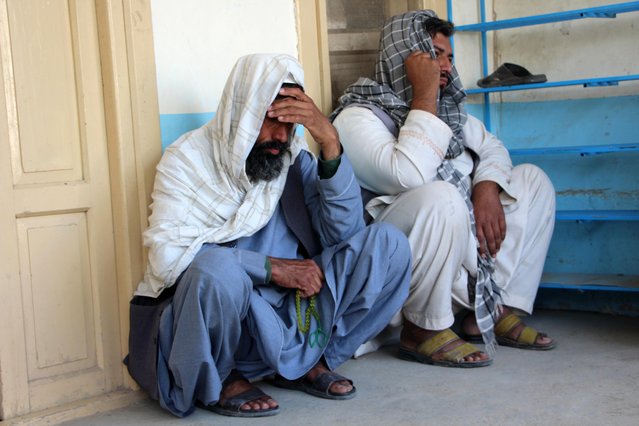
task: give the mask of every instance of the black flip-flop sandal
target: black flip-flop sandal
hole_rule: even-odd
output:
[[[312,382],[305,376],[295,380],[289,380],[277,374],[271,378],[265,379],[266,382],[278,387],[291,390],[301,391],[317,397],[334,400],[345,400],[353,398],[357,392],[354,386],[348,393],[335,393],[330,391],[331,385],[336,382],[346,381],[353,385],[352,381],[332,371],[321,372]]]
[[[254,388],[241,393],[233,397],[217,403],[206,406],[202,405],[202,407],[218,414],[233,417],[262,417],[271,416],[279,413],[280,409],[279,406],[274,408],[253,410],[242,410],[241,407],[246,403],[265,397],[271,398],[258,388],[254,386]]]
[[[248,402],[255,401],[264,398],[273,399],[256,386],[252,385],[253,387],[232,397],[213,404],[206,405],[198,401],[196,405],[200,407],[216,413],[222,415],[233,417],[261,417],[272,416],[279,413],[280,409],[279,406],[275,408],[242,410],[241,407]],[[224,382],[224,386],[235,381],[246,379],[238,372],[234,369]]]

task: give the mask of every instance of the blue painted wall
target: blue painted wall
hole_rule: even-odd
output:
[[[491,104],[491,120],[493,124],[492,132],[496,135],[510,148],[528,148],[558,146],[599,145],[610,143],[637,143],[639,138],[639,95],[606,98],[600,98]],[[483,104],[467,104],[468,112],[483,120]]]
[[[504,103],[491,105],[492,132],[502,140],[509,149],[566,146],[639,143],[639,95],[607,98],[533,102]],[[628,152],[583,156],[571,154],[513,156],[513,163],[518,164],[526,162],[538,165],[549,175],[557,190],[557,210],[604,210],[608,209],[639,210],[639,152]],[[557,222],[546,263],[546,272],[639,275],[639,222],[563,222]],[[483,117],[483,105],[468,105],[469,112],[479,118]]]
[[[214,117],[215,113],[211,112],[205,113],[177,114],[160,114],[160,122],[162,145],[162,150],[164,151],[168,145],[175,141],[178,137],[187,132],[202,126],[208,122]]]

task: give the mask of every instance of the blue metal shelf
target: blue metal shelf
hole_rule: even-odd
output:
[[[465,90],[469,94],[473,94],[510,91],[538,89],[576,85],[581,85],[584,87],[617,86],[620,82],[624,81],[639,80],[639,74],[634,75],[618,76],[613,76],[598,78],[571,80],[552,82],[538,83],[507,86],[502,86],[487,88],[474,88]]]
[[[496,21],[487,22],[485,0],[480,0],[480,22],[476,24],[455,26],[457,31],[468,31],[481,32],[482,78],[488,75],[488,58],[486,33],[490,31],[586,18],[615,18],[618,13],[634,12],[639,11],[639,1],[628,2],[590,8]],[[623,300],[639,293],[639,275],[612,274],[596,275],[573,273],[544,273],[540,287],[547,289],[567,289],[585,293],[589,291],[606,291],[615,292]],[[483,94],[484,104],[484,123],[489,131],[491,127],[490,106],[490,92],[498,92],[549,88],[563,86],[580,85],[584,87],[618,85],[621,81],[639,80],[639,75],[627,75],[596,78],[488,88],[475,88],[466,90],[468,94]],[[516,149],[510,150],[511,155],[578,154],[583,156],[617,152],[639,151],[639,144],[611,144],[609,145]],[[566,210],[556,212],[556,221],[639,221],[639,210]],[[452,22],[452,0],[447,0],[448,12],[448,20]]]
[[[488,59],[486,31],[488,31],[549,23],[586,18],[615,18],[616,14],[639,11],[639,1],[621,3],[582,9],[495,21],[486,21],[485,0],[480,0],[480,22],[475,24],[455,26],[457,31],[472,31],[481,33],[482,69],[482,77],[488,76]],[[484,98],[484,124],[488,130],[492,131],[491,114],[491,106],[489,93],[496,92],[537,89],[573,85],[581,85],[585,87],[618,85],[619,81],[635,80],[639,79],[639,75],[596,78],[592,79],[510,86],[505,86],[493,88],[482,88],[468,89],[466,93],[473,94],[482,93]],[[448,18],[452,22],[452,0],[447,0]]]
[[[531,155],[564,154],[577,154],[584,156],[608,153],[622,152],[639,151],[639,144],[610,144],[606,145],[580,146],[568,147],[570,146],[561,147],[524,148],[520,149],[509,149],[510,156]]]
[[[623,13],[639,11],[639,1],[629,2],[590,8],[525,17],[466,25],[461,25],[456,27],[456,31],[490,31],[518,27],[527,26],[550,23],[571,20],[589,18],[615,18],[617,13]]]
[[[559,221],[634,221],[639,221],[639,210],[569,210],[561,211],[556,211],[556,220]]]
[[[541,280],[540,288],[568,289],[577,290],[595,290],[606,291],[629,292],[639,292],[639,276],[618,274],[619,275],[605,275],[562,273],[544,273]]]

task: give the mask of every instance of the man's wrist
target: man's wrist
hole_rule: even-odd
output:
[[[341,156],[342,150],[341,144],[337,135],[321,142],[317,141],[320,146],[320,157],[327,161],[333,160]]]
[[[321,152],[318,161],[318,174],[320,179],[329,179],[333,177],[337,171],[341,162],[341,155],[335,158],[328,160],[324,159]]]
[[[271,281],[272,277],[272,264],[270,258],[267,256],[266,255],[265,261],[265,265],[264,265],[266,272],[265,284],[267,284]]]
[[[478,182],[473,185],[473,192],[478,191],[484,193],[491,192],[495,194],[499,194],[502,190],[501,186],[496,182],[488,180]]]
[[[410,109],[416,109],[425,111],[437,116],[437,107],[435,99],[429,99],[415,98],[411,103]]]

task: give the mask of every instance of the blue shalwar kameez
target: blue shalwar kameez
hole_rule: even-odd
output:
[[[306,374],[323,356],[329,369],[335,369],[348,359],[360,345],[381,331],[402,305],[408,293],[411,254],[407,240],[399,231],[387,223],[364,227],[359,187],[346,155],[331,163],[318,163],[306,149],[301,133],[290,132],[288,155],[284,155],[282,172],[275,179],[252,181],[246,173],[246,160],[260,133],[267,111],[285,82],[293,82],[303,87],[303,71],[297,59],[284,54],[254,54],[240,58],[229,76],[214,119],[206,125],[185,134],[167,148],[157,168],[154,185],[152,211],[143,241],[148,250],[147,268],[131,302],[128,367],[131,376],[166,409],[178,416],[189,415],[196,401],[209,405],[219,401],[223,381],[234,368],[250,379],[276,372],[291,380]],[[324,272],[325,283],[316,297],[319,322],[312,317],[310,331],[304,334],[298,329],[294,291],[269,282],[267,256],[292,259],[311,256]],[[320,324],[326,338],[317,340]],[[302,300],[303,312],[309,301]]]
[[[218,400],[224,379],[234,367],[250,378],[276,372],[289,379],[298,378],[310,370],[323,356],[329,369],[335,369],[352,356],[358,346],[378,334],[401,307],[406,297],[410,271],[410,250],[402,234],[393,227],[383,224],[364,227],[360,191],[347,158],[343,156],[336,174],[329,179],[319,179],[316,163],[307,152],[301,155],[306,204],[324,249],[315,259],[325,273],[325,284],[317,297],[321,327],[327,334],[326,345],[310,344],[309,335],[319,326],[313,317],[310,333],[303,334],[298,330],[294,291],[265,282],[267,272],[265,268],[266,257],[298,258],[299,243],[286,224],[280,206],[265,227],[252,236],[239,239],[233,248],[210,244],[204,246],[181,277],[172,303],[161,317],[158,369],[160,400],[162,406],[178,416],[189,414],[196,399],[208,405]]]

